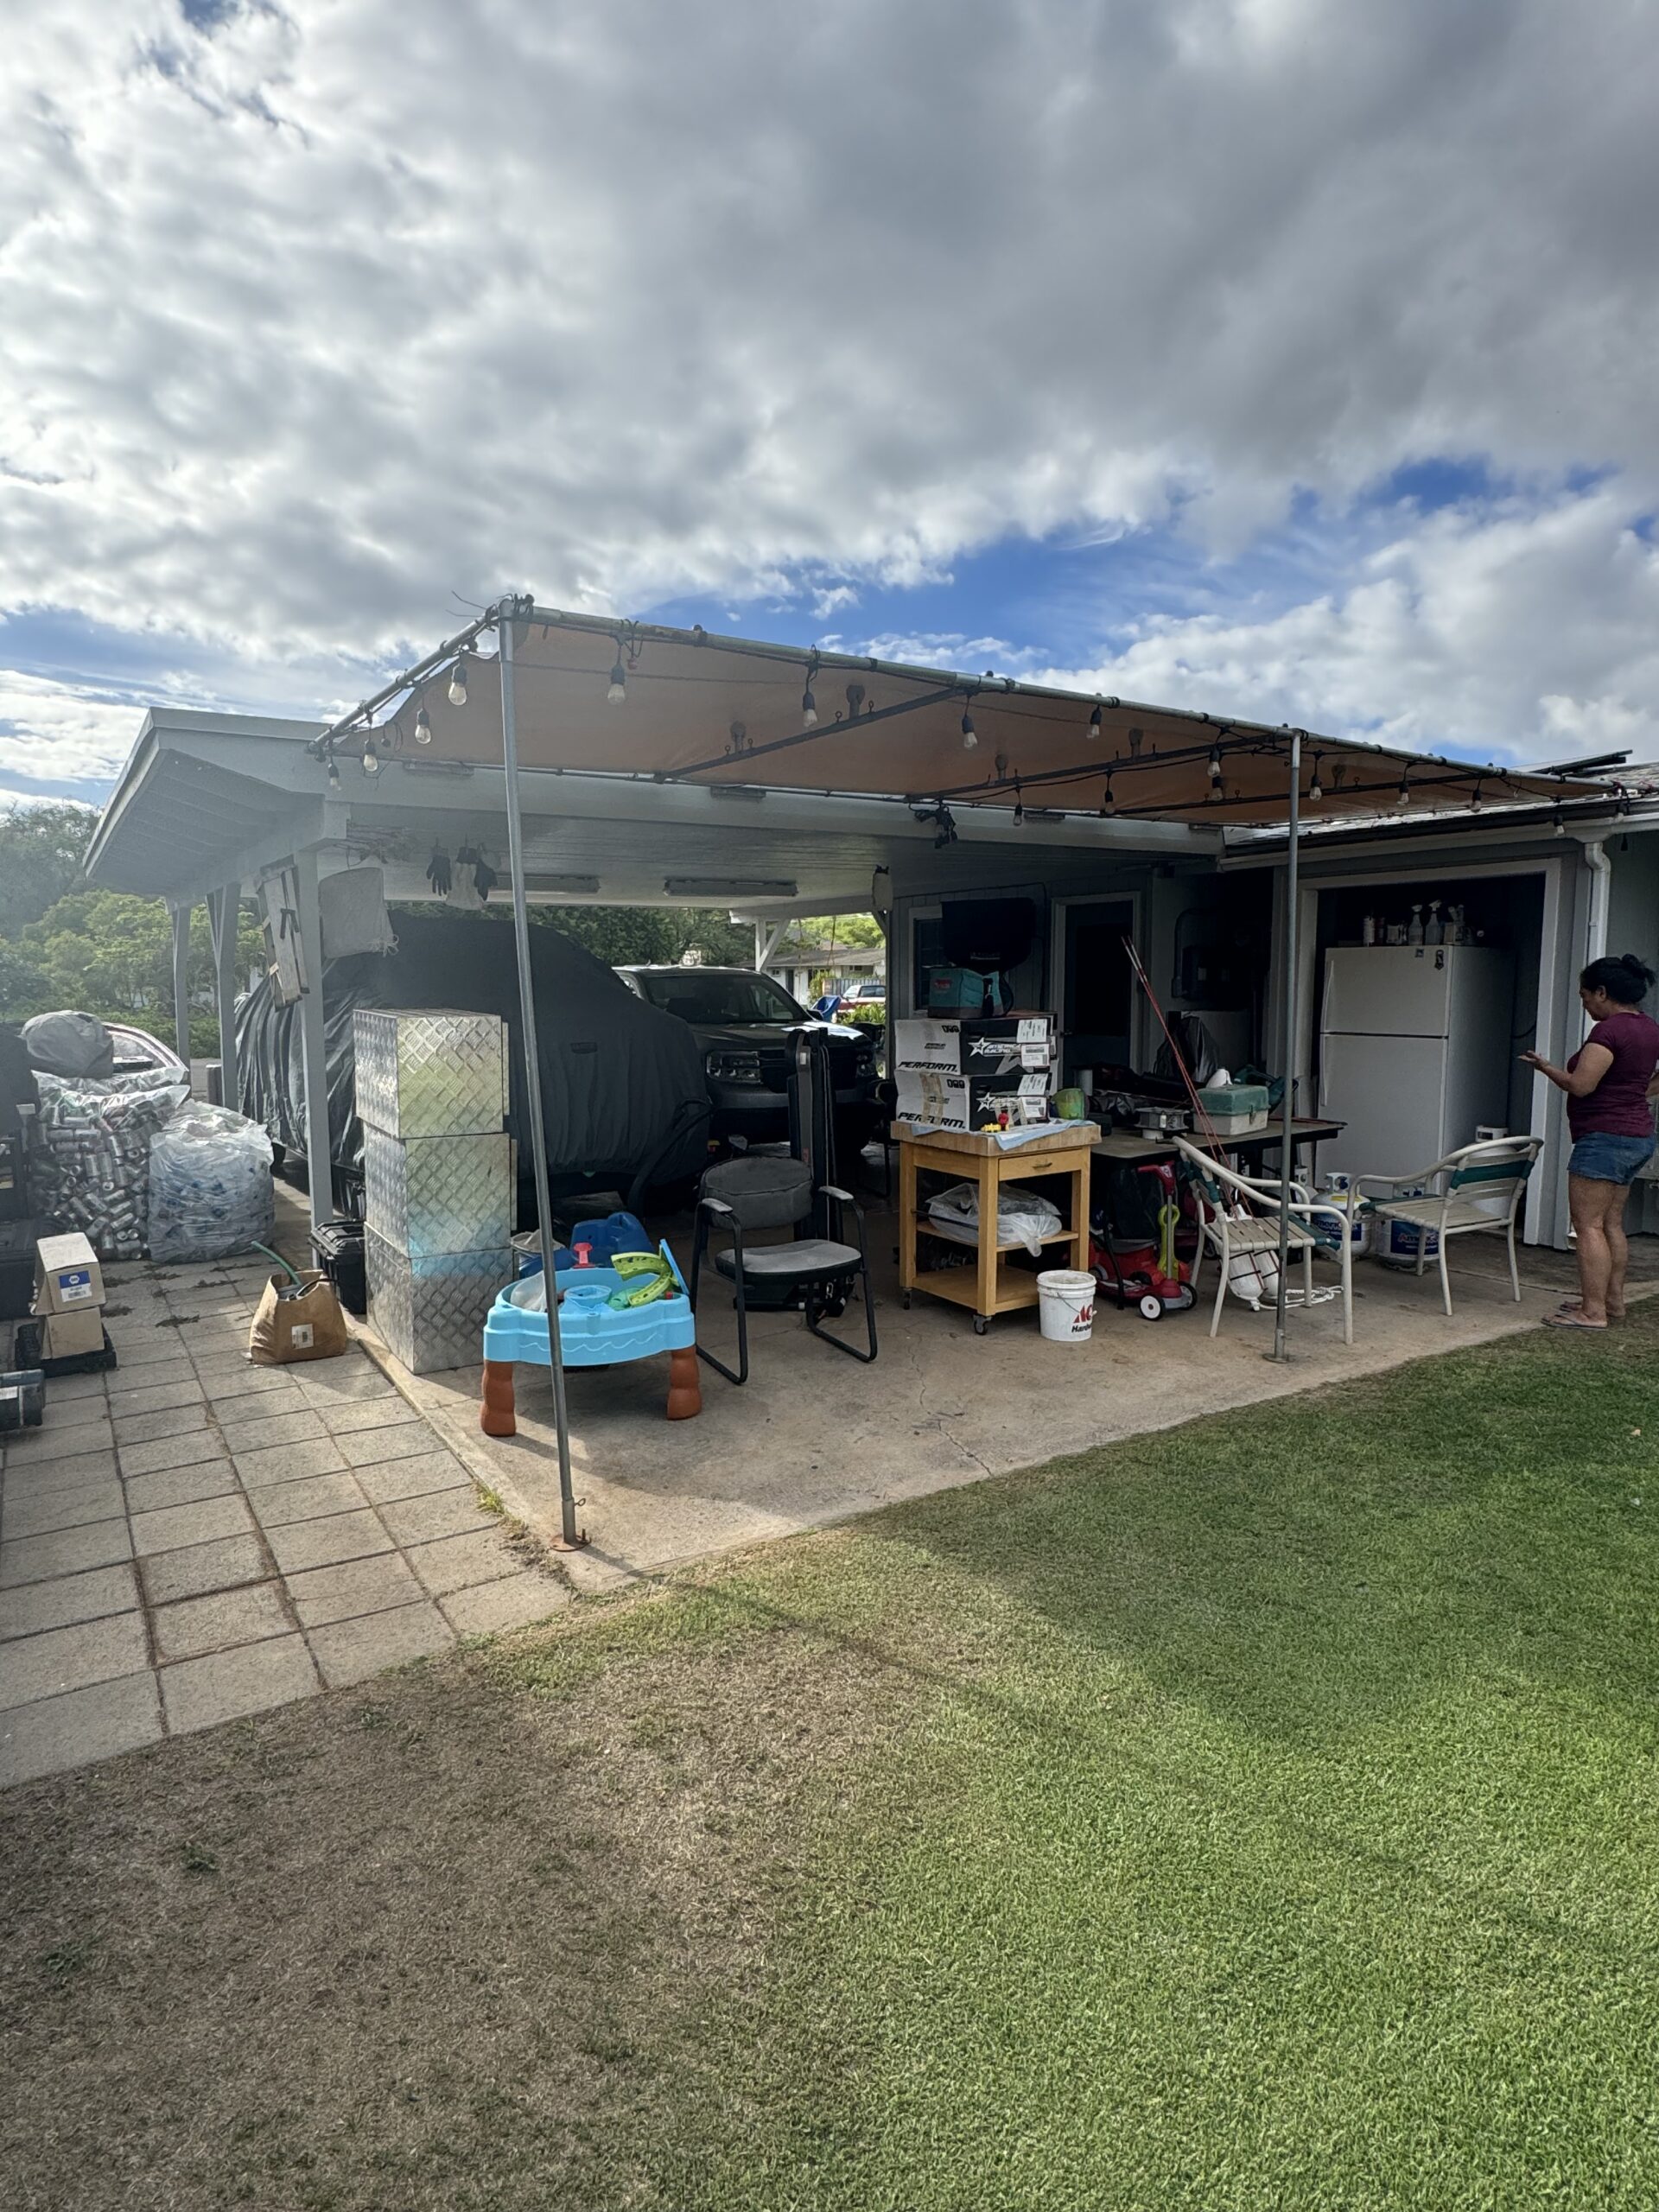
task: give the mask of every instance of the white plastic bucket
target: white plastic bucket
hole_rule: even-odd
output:
[[[1053,1342],[1073,1343],[1089,1340],[1091,1334],[1096,1286],[1093,1275],[1072,1270],[1046,1270],[1038,1274],[1039,1327],[1043,1338]]]

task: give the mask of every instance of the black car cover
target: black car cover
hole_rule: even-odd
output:
[[[550,1173],[556,1195],[592,1181],[626,1185],[659,1151],[680,1118],[683,1134],[655,1170],[653,1180],[664,1184],[696,1173],[704,1157],[705,1124],[684,1115],[689,1102],[708,1103],[701,1050],[686,1023],[639,1000],[605,964],[554,928],[533,925],[531,931],[543,1113]],[[507,917],[395,916],[398,945],[391,954],[357,954],[324,965],[323,988],[330,1128],[334,1166],[353,1174],[361,1171],[362,1135],[354,1099],[353,1016],[358,1007],[450,1008],[499,1014],[508,1025],[512,1072],[512,1127],[520,1140],[520,1180],[530,1179],[515,952]],[[298,1007],[275,1005],[268,979],[262,978],[237,1004],[237,1037],[242,1109],[292,1153],[306,1153]]]

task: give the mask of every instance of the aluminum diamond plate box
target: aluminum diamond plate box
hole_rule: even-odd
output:
[[[397,1137],[410,1138],[499,1131],[506,1111],[507,1060],[505,1025],[497,1016],[449,1010],[359,1009],[353,1018],[357,1111],[363,1123]]]
[[[500,1248],[510,1241],[514,1192],[509,1138],[503,1133],[399,1140],[372,1127],[364,1131],[365,1220],[366,1226],[403,1254],[416,1256]]]
[[[411,1258],[369,1230],[364,1241],[371,1324],[395,1357],[416,1376],[477,1364],[481,1360],[482,1329],[497,1293],[513,1281],[514,1267],[511,1247]]]

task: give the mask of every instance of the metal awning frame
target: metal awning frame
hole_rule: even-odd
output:
[[[529,942],[515,689],[515,632],[533,624],[615,640],[614,679],[644,642],[715,644],[721,652],[803,669],[807,702],[823,672],[847,673],[849,721],[806,727],[739,747],[735,724],[728,752],[652,775],[655,782],[696,783],[741,761],[747,779],[764,761],[808,748],[823,737],[887,723],[962,697],[965,720],[976,698],[1015,696],[1056,702],[1099,733],[1107,711],[1192,725],[1192,746],[1142,759],[1131,728],[1129,756],[1061,764],[1021,778],[998,768],[988,780],[881,794],[902,804],[934,809],[943,833],[952,807],[999,804],[1011,795],[1020,820],[1026,790],[1057,791],[1090,779],[1103,785],[1098,814],[1217,826],[1230,805],[1216,777],[1217,760],[1237,752],[1284,761],[1287,881],[1281,981],[1287,1043],[1298,1034],[1298,875],[1304,745],[1319,743],[1304,730],[1089,696],[988,674],[978,678],[861,657],[801,649],[543,608],[529,595],[506,595],[324,731],[309,748],[338,779],[334,754],[356,734],[372,730],[388,707],[401,735],[400,714],[446,677],[487,632],[497,633],[510,871],[534,1179],[550,1291],[551,1212]],[[1477,810],[1489,779],[1497,791],[1535,798],[1532,779],[1383,747],[1325,741],[1332,753],[1362,753],[1393,768],[1373,784],[1346,783],[1344,799],[1364,793],[1468,791]],[[1155,766],[1159,772],[1204,759],[1211,786],[1199,804],[1119,806],[1116,785]],[[568,1414],[556,1296],[548,1297],[546,1319],[554,1396],[563,1541],[581,1543],[571,1484]],[[1273,1360],[1288,1359],[1289,1213],[1281,1205]],[[917,687],[898,700],[858,713],[863,675],[879,674]],[[1287,1055],[1281,1124],[1281,1185],[1293,1175],[1294,1090]],[[1580,797],[1582,790],[1558,774],[1564,792]],[[1243,803],[1261,812],[1258,793]]]

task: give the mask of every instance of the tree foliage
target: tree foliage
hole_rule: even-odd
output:
[[[15,806],[0,814],[0,940],[13,949],[19,932],[82,882],[82,861],[98,817],[91,808],[71,802],[58,802],[33,806]]]

